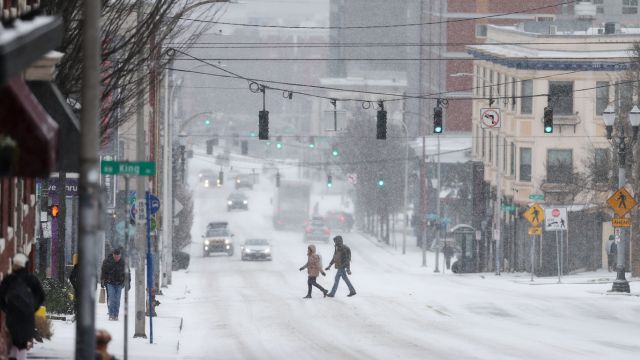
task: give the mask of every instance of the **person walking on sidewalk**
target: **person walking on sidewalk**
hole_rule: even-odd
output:
[[[326,295],[333,298],[337,290],[340,279],[341,277],[347,285],[350,291],[348,295],[349,297],[357,294],[347,275],[351,275],[350,265],[351,257],[351,252],[348,246],[344,245],[342,237],[339,235],[334,238],[335,250],[334,255],[329,265],[325,270],[329,270],[333,264],[337,270],[333,287],[329,294]]]
[[[124,262],[121,258],[121,250],[118,248],[112,251],[111,256],[107,256],[103,262],[101,273],[101,286],[107,290],[107,301],[109,320],[118,320],[121,294],[125,279],[125,271]]]
[[[26,351],[31,348],[35,336],[36,338],[35,313],[43,303],[45,299],[45,293],[37,277],[29,272],[28,273],[27,266],[28,258],[25,254],[19,253],[13,257],[12,273],[5,277],[0,286],[0,309],[5,313],[6,321],[6,325],[10,334],[12,345],[9,359],[23,360],[27,358]]]
[[[448,270],[450,269],[451,259],[454,255],[454,251],[452,247],[445,241],[444,247],[442,248],[442,252],[444,256],[445,260],[446,268]]]
[[[615,237],[614,235],[610,235],[607,242],[606,247],[607,253],[608,271],[612,271],[616,270],[616,267],[617,245],[615,241]]]
[[[325,297],[327,295],[328,291],[316,282],[316,279],[320,273],[324,276],[327,274],[322,270],[322,267],[320,255],[317,254],[315,245],[311,244],[308,247],[307,255],[308,259],[307,263],[299,269],[301,271],[307,268],[308,278],[307,284],[308,286],[308,290],[307,295],[303,298],[311,298],[312,286],[314,286],[320,290]]]

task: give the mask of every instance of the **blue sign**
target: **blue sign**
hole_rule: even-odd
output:
[[[159,211],[160,207],[160,201],[157,197],[152,194],[149,194],[149,198],[150,204],[149,202],[148,207],[151,216],[155,214]]]

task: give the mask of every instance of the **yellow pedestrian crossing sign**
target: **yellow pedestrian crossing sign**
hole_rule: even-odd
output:
[[[622,187],[615,192],[607,201],[607,203],[613,210],[615,214],[619,217],[623,217],[637,205],[637,202],[626,189]]]
[[[540,225],[544,220],[544,211],[540,205],[536,203],[534,203],[528,210],[523,213],[524,217],[530,222],[532,226],[536,227]]]

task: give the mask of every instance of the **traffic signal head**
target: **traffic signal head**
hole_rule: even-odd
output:
[[[387,126],[387,112],[384,110],[379,110],[377,113],[377,128],[376,139],[386,140]]]
[[[276,187],[279,187],[280,185],[280,174],[281,173],[277,172],[275,178],[276,183]]]
[[[248,153],[248,142],[247,140],[243,140],[241,143],[241,154],[243,155],[247,155]]]
[[[328,175],[327,178],[327,187],[330,188],[331,188],[333,184],[332,179],[332,175]]]
[[[259,110],[259,135],[258,133],[259,140],[268,140],[269,138],[269,112],[265,110],[261,110],[260,112]]]
[[[60,208],[59,210],[59,205],[54,205],[56,204],[49,206],[49,212],[52,218],[57,218],[59,214]]]
[[[206,152],[209,156],[210,155],[213,153],[213,140],[207,140],[206,143]]]
[[[211,123],[212,122],[208,119],[205,119],[204,122],[205,125],[210,125]]]
[[[224,185],[223,184],[224,178],[224,174],[222,170],[219,172],[218,181],[218,186]]]
[[[281,136],[277,136],[276,139],[276,148],[278,149],[282,149],[283,147],[282,138]]]
[[[552,133],[553,131],[553,111],[551,107],[545,107],[544,112],[544,133]]]
[[[314,136],[310,136],[309,139],[309,148],[314,149],[316,145],[315,144],[315,138]]]
[[[434,108],[433,123],[433,132],[437,134],[439,134],[443,132],[443,124],[442,113],[443,115],[442,107],[438,106]]]
[[[380,187],[384,187],[385,183],[384,179],[380,178],[377,181],[377,185]]]
[[[332,151],[332,156],[337,157],[339,154],[339,152],[337,148],[333,148]]]

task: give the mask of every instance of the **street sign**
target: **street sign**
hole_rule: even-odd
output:
[[[183,205],[177,200],[175,200],[174,207],[174,216],[178,215],[182,210],[183,209]]]
[[[544,200],[545,196],[544,194],[530,194],[528,197],[529,199],[534,200]]]
[[[528,234],[531,235],[540,235],[542,234],[542,230],[541,227],[529,227],[528,230]]]
[[[607,201],[607,204],[612,208],[614,212],[618,217],[622,217],[628,213],[632,209],[637,205],[637,202],[626,189],[622,187],[615,192]]]
[[[516,206],[512,204],[504,204],[500,206],[502,211],[510,212],[514,212],[516,210]]]
[[[613,218],[612,221],[612,226],[615,227],[630,227],[631,225],[631,220],[628,218]]]
[[[144,199],[138,199],[136,205],[135,213],[136,217],[137,223],[141,224],[145,224],[146,220],[146,214],[145,210],[146,208],[146,204]]]
[[[51,238],[52,236],[51,223],[49,222],[43,222],[41,223],[42,229],[42,237],[45,238]]]
[[[541,208],[539,204],[535,203],[528,209],[528,210],[524,212],[523,216],[530,222],[532,226],[539,226],[542,222],[544,220],[545,216],[544,210]]]
[[[47,222],[48,220],[48,212],[44,211],[41,211],[40,214],[40,221],[43,222]]]
[[[567,208],[546,208],[545,211],[545,230],[549,231],[560,230],[567,230]]]
[[[480,108],[480,119],[482,128],[501,128],[501,116],[499,108]]]
[[[103,174],[116,175],[120,174],[124,175],[145,176],[155,176],[156,172],[155,162],[143,161],[134,162],[118,161],[101,161],[101,173]]]
[[[150,231],[155,231],[157,226],[157,223],[155,217],[151,217],[153,218],[150,218]]]
[[[149,195],[150,201],[149,207],[150,215],[153,215],[157,213],[160,207],[160,201],[155,195],[151,194]]]

